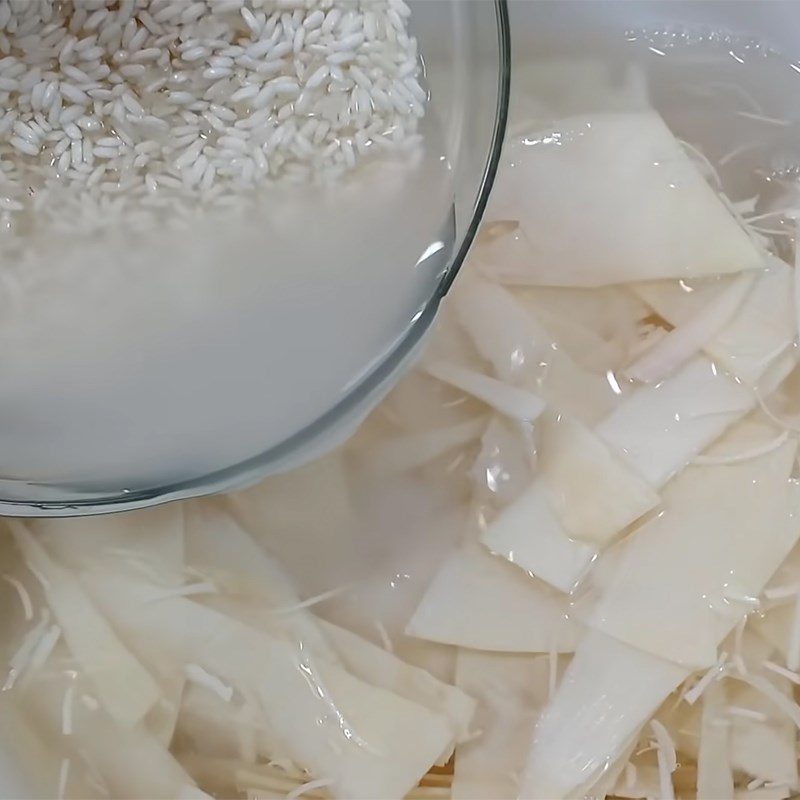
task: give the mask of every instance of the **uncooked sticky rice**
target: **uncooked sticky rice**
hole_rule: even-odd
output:
[[[177,220],[201,206],[232,206],[239,196],[268,180],[329,181],[343,174],[369,153],[418,146],[417,123],[424,113],[427,96],[419,81],[421,72],[416,40],[406,29],[411,9],[401,0],[72,0],[0,0],[0,224],[6,244],[28,242],[37,230],[90,233],[117,219],[144,231],[164,215]]]

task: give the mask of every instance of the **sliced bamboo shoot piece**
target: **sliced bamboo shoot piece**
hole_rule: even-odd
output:
[[[619,404],[620,398],[609,385],[606,375],[596,374],[580,367],[557,345],[552,336],[537,319],[510,291],[493,283],[469,275],[455,286],[450,299],[459,323],[467,333],[481,356],[490,363],[499,379],[532,391],[559,410],[569,413],[590,424],[598,421]]]
[[[481,449],[471,468],[471,476],[475,484],[478,497],[490,499],[492,503],[501,507],[515,500],[530,484],[536,458],[533,443],[526,435],[527,431],[521,431],[519,426],[499,416],[494,416],[487,426],[481,439]]]
[[[755,616],[752,622],[753,629],[774,647],[780,654],[784,662],[789,660],[790,651],[795,649],[793,645],[797,642],[800,629],[800,597],[798,585],[784,585],[778,588],[792,593],[781,604],[769,609],[762,615]]]
[[[731,425],[751,410],[757,402],[753,392],[722,373],[706,358],[698,355],[676,373],[655,386],[642,387],[627,396],[619,407],[596,427],[596,433],[623,455],[651,486],[660,488]]]
[[[600,289],[582,289],[555,287],[538,287],[514,290],[514,296],[538,319],[552,335],[559,349],[564,351],[577,365],[601,375],[610,370],[617,371],[623,367],[631,349],[638,341],[640,321],[652,313],[647,305],[632,293],[620,287],[613,286]]]
[[[209,689],[194,683],[188,683],[182,699],[177,730],[177,734],[184,746],[206,759],[215,757],[237,758],[248,763],[255,763],[259,757],[284,763],[291,763],[283,745],[256,701],[252,699],[226,701]]]
[[[182,597],[171,597],[156,603],[147,602],[154,594],[151,586],[97,573],[84,573],[84,583],[120,631],[150,636],[176,660],[198,665],[245,695],[257,698],[271,726],[294,763],[332,783],[328,791],[336,798],[403,798],[452,743],[453,729],[446,718],[406,699],[364,683],[330,662],[315,658],[296,643],[268,635]]]
[[[73,733],[62,737],[62,700],[65,690],[75,679],[62,674],[31,686],[24,698],[23,709],[52,736],[58,737],[70,760],[78,764],[85,761],[102,780],[111,797],[151,798],[155,800],[173,800],[182,796],[198,798],[207,797],[195,786],[193,781],[171,754],[167,747],[141,725],[125,726],[117,724],[103,708],[91,708],[81,701],[73,704]]]
[[[701,465],[718,465],[733,464],[763,455],[783,444],[788,437],[788,432],[780,429],[773,421],[759,409],[757,409],[733,425],[717,440],[693,460],[693,463]]]
[[[557,518],[552,508],[549,493],[541,478],[535,478],[529,489],[501,512],[486,528],[481,537],[481,541],[491,552],[502,556],[525,571],[535,576],[564,592],[570,592],[585,573],[596,556],[596,548],[571,539]]]
[[[64,564],[74,569],[84,568],[89,562],[110,564],[115,569],[149,575],[158,580],[171,584],[184,581],[183,533],[184,529],[184,503],[171,503],[154,508],[131,512],[74,518],[53,518],[32,520],[27,524],[42,544]]]
[[[756,273],[746,273],[736,276],[729,284],[694,316],[674,328],[636,359],[634,363],[625,368],[625,373],[628,377],[644,383],[652,384],[664,379],[715,340],[734,319],[756,280]]]
[[[395,438],[382,441],[364,452],[364,460],[371,470],[388,474],[404,472],[419,468],[446,454],[476,442],[481,436],[487,424],[485,417],[480,417],[445,427],[412,434],[402,434]]]
[[[535,285],[596,286],[662,278],[688,278],[760,268],[762,254],[719,199],[656,112],[596,114],[566,118],[544,129],[532,129],[506,143],[486,220],[518,220],[532,246],[524,282]]]
[[[459,688],[440,681],[424,670],[404,662],[391,653],[346,629],[325,621],[320,621],[322,629],[332,643],[347,669],[356,677],[373,685],[390,691],[447,718],[453,727],[453,740],[457,742],[467,738],[469,726],[475,711],[476,701]]]
[[[35,800],[39,798],[53,798],[57,796],[63,762],[55,748],[41,735],[16,692],[3,692],[0,696],[0,797],[21,800]],[[83,779],[82,771],[71,769],[68,778],[68,790],[71,797],[90,797],[92,792],[90,787]]]
[[[658,494],[599,437],[579,422],[564,415],[549,413],[540,418],[538,429],[541,433],[538,461],[541,475],[548,490],[552,507],[568,533],[575,538],[599,545],[608,544],[620,531],[659,504]]]
[[[11,520],[8,524],[27,563],[41,578],[47,600],[52,612],[62,629],[64,637],[72,653],[93,683],[99,698],[112,717],[122,725],[130,726],[141,720],[160,698],[161,693],[155,680],[122,642],[70,572],[52,560],[33,534],[19,521]]]
[[[727,701],[725,687],[718,682],[713,682],[703,693],[697,773],[697,795],[704,800],[725,800],[733,796],[734,782],[729,755],[730,747],[730,726],[725,716],[725,708]]]
[[[150,709],[143,721],[145,729],[168,748],[174,735],[185,684],[185,680],[182,674],[176,669],[174,664],[164,665],[162,661],[160,671],[152,670],[161,690],[162,696],[154,707]]]
[[[792,791],[789,787],[779,786],[760,786],[750,789],[746,788],[742,789],[735,789],[733,796],[733,800],[786,800],[792,796]]]
[[[793,300],[793,272],[782,260],[767,254],[764,259],[765,269],[757,275],[755,284],[731,322],[704,346],[705,352],[721,366],[751,386],[755,385],[775,358],[793,342],[796,335]],[[691,317],[700,314],[706,304],[713,302],[730,288],[729,279],[717,282],[688,285],[689,292],[677,282],[659,282],[637,285],[634,291],[660,315],[674,326],[682,326]]]
[[[342,453],[337,451],[290,472],[271,476],[255,486],[225,496],[225,500],[240,523],[258,542],[278,536],[305,538],[312,536],[319,538],[321,530],[329,537],[336,535],[347,536],[353,524],[353,513],[347,474]],[[310,496],[316,498],[314,503],[307,502]]]
[[[211,571],[222,570],[228,572],[240,581],[239,590],[256,598],[258,605],[267,609],[298,607],[296,611],[273,621],[278,625],[291,629],[293,635],[318,655],[337,660],[335,653],[320,630],[318,622],[307,610],[300,607],[301,600],[287,572],[277,560],[267,553],[221,505],[213,501],[204,500],[185,505],[186,527],[186,559],[192,566]]]
[[[796,751],[796,728],[793,721],[775,709],[775,705],[752,687],[738,682],[732,682],[729,692],[729,704],[739,708],[744,708],[764,715],[765,720],[749,719],[739,716],[731,716],[730,741],[730,759],[733,767],[754,778],[795,788],[798,784],[798,775]],[[765,673],[780,692],[791,698],[793,685],[786,679],[778,675]]]
[[[625,545],[615,573],[589,617],[589,624],[635,647],[694,669],[711,666],[717,659],[717,646],[743,615],[752,610],[754,601],[800,537],[793,486],[789,480],[796,453],[796,443],[788,442],[769,454],[733,465],[689,467],[663,490],[664,512],[644,524]]]
[[[666,697],[689,675],[689,671],[673,663],[656,657],[592,630],[582,640],[562,680],[559,688],[536,724],[519,795],[529,800],[558,800],[574,796],[578,788],[594,782],[622,754]]]
[[[566,598],[475,544],[468,543],[459,547],[444,563],[434,578],[409,623],[406,632],[410,635],[433,641],[481,650],[505,652],[547,652],[554,648],[560,652],[571,652],[574,648],[578,631],[566,615],[568,608]]]
[[[452,800],[485,800],[517,797],[519,775],[525,762],[527,746],[539,711],[547,701],[548,672],[548,657],[525,654],[491,653],[459,648],[456,664],[456,684],[477,700],[479,710],[474,721],[475,737],[457,747],[452,789]]]
[[[514,420],[525,422],[532,422],[541,414],[545,407],[544,401],[533,393],[482,374],[451,363],[439,361],[430,364],[425,368],[428,374],[465,392],[480,400],[499,412]]]

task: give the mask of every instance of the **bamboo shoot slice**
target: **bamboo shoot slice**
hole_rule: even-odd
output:
[[[85,760],[107,785],[111,797],[151,798],[155,800],[174,800],[190,790],[196,791],[195,798],[207,797],[195,787],[193,781],[171,754],[167,747],[141,725],[129,726],[118,725],[102,708],[89,708],[84,703],[76,702],[73,707],[73,733],[60,739],[69,756],[79,763]],[[62,700],[66,686],[74,679],[61,675],[57,683],[52,679],[40,682],[27,691],[23,708],[52,735],[60,735],[62,728]]]
[[[560,347],[566,347],[574,359],[580,359],[581,355],[576,346],[581,343],[580,339],[571,345],[572,330],[577,325],[584,338],[583,345],[590,344],[592,338],[596,337],[606,343],[627,341],[637,337],[637,325],[651,313],[650,306],[625,287],[619,285],[600,288],[524,287],[514,289],[514,296],[538,318],[542,315],[549,315],[546,321],[542,318],[543,324],[555,337]],[[555,329],[551,329],[551,320],[555,325]],[[595,369],[595,365],[591,363],[590,368]],[[588,333],[591,339],[585,338]]]
[[[704,465],[735,463],[760,455],[778,447],[789,435],[759,409],[757,409],[730,427],[721,438],[712,443],[708,448],[695,458],[693,463]]]
[[[789,787],[779,786],[760,786],[760,787],[749,789],[735,789],[733,796],[733,800],[786,800],[794,795]]]
[[[730,729],[724,716],[725,707],[727,702],[725,687],[717,681],[708,686],[703,695],[697,770],[697,795],[704,800],[727,800],[733,796],[734,782],[729,755],[730,747]]]
[[[791,601],[769,609],[763,615],[757,615],[752,622],[754,630],[774,647],[785,661],[789,658],[790,640],[797,637],[795,632],[800,622],[797,610],[799,605],[796,593],[798,587],[792,586],[793,593]]]
[[[401,434],[395,438],[383,440],[362,453],[365,465],[373,472],[392,474],[417,469],[451,452],[468,446],[479,439],[484,431],[487,423],[483,416],[445,427],[412,434]]]
[[[662,278],[688,278],[758,269],[761,265],[761,254],[708,184],[656,112],[581,115],[564,119],[544,129],[530,130],[506,143],[486,220],[518,220],[532,246],[526,283],[535,285],[596,286]]]
[[[171,503],[154,508],[124,513],[74,518],[33,519],[27,524],[42,544],[64,564],[73,569],[82,569],[90,562],[103,562],[125,571],[145,572],[168,584],[181,583],[184,577],[183,513],[186,506],[179,503]]]
[[[749,385],[755,385],[775,358],[793,342],[796,335],[793,304],[793,271],[780,259],[767,254],[764,261],[766,268],[758,274],[753,288],[730,323],[704,347],[705,352],[727,370]],[[728,288],[727,280],[719,283],[698,285],[693,291],[687,292],[676,282],[660,282],[637,285],[634,290],[657,313],[673,325],[682,325],[689,317],[700,312],[705,302],[711,302]]]
[[[552,287],[538,287],[515,290],[514,295],[541,323],[552,335],[559,349],[563,351],[579,366],[601,375],[610,370],[616,371],[623,367],[632,348],[638,343],[640,322],[651,313],[649,307],[634,294],[620,287],[613,286],[600,289],[583,289]]]
[[[292,763],[283,746],[257,703],[250,699],[227,702],[207,688],[197,684],[189,683],[183,695],[178,722],[177,733],[182,744],[207,760],[214,757],[235,758],[253,764],[259,757],[284,763]]]
[[[543,711],[535,727],[519,796],[532,800],[558,800],[574,796],[576,789],[595,782],[602,772],[620,756],[663,701],[691,673],[679,665],[653,656],[595,631],[590,631],[580,643],[555,695]]]
[[[769,604],[761,613],[753,615],[748,626],[779,654],[784,663],[794,666],[799,657],[798,648],[800,641],[800,547],[795,547],[789,554],[771,580],[764,593]],[[800,515],[800,484],[795,483],[795,507]]]
[[[531,483],[535,459],[534,449],[529,439],[519,427],[499,416],[494,416],[488,424],[481,439],[481,449],[472,466],[470,472],[479,500],[487,499],[493,504],[501,507],[515,500]]]
[[[737,276],[694,316],[674,328],[628,366],[624,369],[627,377],[646,383],[652,384],[664,379],[715,340],[733,320],[749,293],[756,279],[756,273],[749,272]]]
[[[499,412],[514,420],[525,422],[531,422],[538,418],[545,407],[545,402],[531,392],[448,362],[439,361],[430,364],[425,368],[428,374],[441,381],[447,383],[480,400]]]
[[[491,522],[481,536],[481,541],[491,552],[502,556],[519,567],[564,592],[570,592],[588,569],[596,555],[595,547],[571,539],[553,511],[548,491],[541,478],[535,478],[530,487]]]
[[[519,775],[525,762],[526,750],[538,713],[547,700],[547,692],[536,691],[539,687],[548,685],[548,657],[520,654],[479,652],[462,648],[458,651],[456,663],[456,684],[478,701],[478,712],[474,720],[475,738],[457,746],[452,789],[452,800],[512,800],[518,796]]]
[[[33,800],[56,797],[60,780],[61,759],[58,754],[41,735],[18,696],[12,692],[3,692],[0,696],[0,797],[18,800]],[[70,770],[68,788],[72,797],[91,797],[91,789],[77,770]]]
[[[187,561],[194,566],[212,571],[225,570],[243,580],[240,589],[257,597],[260,605],[269,608],[296,606],[301,602],[290,577],[282,565],[259,545],[220,504],[205,500],[185,505]],[[336,660],[336,655],[319,628],[318,621],[305,609],[299,608],[296,612],[281,618],[280,623],[291,630],[296,638],[319,655]]]
[[[356,677],[373,685],[390,691],[447,718],[452,725],[454,743],[467,737],[470,723],[475,712],[475,701],[461,689],[438,680],[426,671],[406,663],[391,653],[346,629],[325,621],[320,621],[322,629],[332,643],[348,671]]]
[[[159,679],[162,696],[158,703],[152,708],[145,717],[143,723],[146,730],[165,746],[169,747],[174,735],[179,713],[181,700],[184,690],[185,681],[181,675],[175,673],[172,681],[168,684]]]
[[[459,322],[482,357],[491,364],[498,378],[506,382],[529,389],[558,409],[573,414],[590,425],[598,421],[619,404],[619,398],[608,384],[607,377],[579,367],[557,344],[531,311],[527,308],[507,289],[473,276],[466,276],[466,280],[458,282],[449,298]]]
[[[294,762],[316,776],[331,780],[330,794],[338,798],[402,798],[452,743],[453,733],[448,720],[422,706],[359,680],[332,663],[314,658],[294,643],[253,629],[183,597],[172,597],[150,604],[154,587],[92,572],[82,575],[88,590],[121,631],[150,636],[176,660],[196,664],[248,696],[257,696],[271,727]]]
[[[708,359],[698,356],[660,384],[640,388],[626,397],[621,405],[596,427],[595,432],[627,459],[651,486],[660,488],[731,425],[751,410],[756,405],[756,398],[751,391],[719,371]]]
[[[624,547],[616,572],[588,619],[590,625],[635,647],[692,668],[708,667],[717,660],[717,646],[743,615],[752,609],[752,598],[756,598],[800,537],[793,487],[789,480],[796,453],[796,444],[789,441],[771,453],[733,465],[689,467],[663,490],[664,512],[643,525]]]
[[[549,413],[541,418],[538,427],[541,437],[538,455],[541,475],[548,490],[552,507],[568,533],[577,539],[604,546],[621,531],[659,503],[658,494],[593,432],[579,422],[564,415]]]
[[[752,687],[741,683],[734,683],[729,691],[729,704],[763,713],[768,718],[764,721],[735,717],[731,718],[730,739],[730,756],[732,767],[754,778],[785,785],[795,788],[798,784],[798,775],[796,751],[796,729],[792,720],[777,711],[773,703]],[[781,676],[770,674],[768,679],[790,699],[792,694],[790,682]]]
[[[170,504],[156,508],[123,514],[93,517],[33,520],[31,525],[40,541],[64,563],[75,569],[84,568],[90,563],[136,576],[146,574],[168,586],[178,586],[185,580],[184,561],[184,539],[185,517],[192,505]],[[174,733],[184,683],[183,671],[180,666],[170,662],[146,640],[126,640],[125,645],[154,679],[162,695],[142,719],[147,730],[167,747]]]
[[[624,793],[618,793],[617,789],[621,784],[620,778],[624,773],[636,748],[635,740],[622,753],[615,761],[611,763],[599,777],[579,789],[577,794],[584,800],[604,800],[608,797],[625,797]],[[643,794],[637,794],[636,798],[646,796]]]
[[[353,513],[347,475],[341,452],[335,452],[285,474],[273,475],[253,487],[227,495],[225,499],[238,521],[259,542],[280,537],[306,539],[312,536],[319,538],[323,533],[329,538],[333,536],[347,536],[352,527]],[[308,502],[309,496],[317,500],[313,503]]]
[[[407,634],[428,640],[480,650],[507,652],[547,652],[554,648],[560,652],[572,652],[578,632],[574,623],[567,618],[567,599],[499,558],[491,555],[477,544],[468,543],[459,547],[444,563],[434,578],[407,626]]]
[[[86,594],[75,577],[52,559],[33,535],[19,521],[9,521],[12,533],[27,563],[41,576],[48,604],[62,629],[64,637],[72,653],[93,683],[99,698],[112,717],[122,725],[129,726],[139,722],[162,696],[156,682],[120,639]]]
[[[499,379],[509,383],[518,383],[520,378],[526,375],[535,376],[542,372],[541,363],[549,360],[552,356],[552,337],[528,310],[506,289],[482,279],[467,274],[464,281],[456,284],[450,297],[456,318],[461,326],[468,334],[481,357],[490,363]]]

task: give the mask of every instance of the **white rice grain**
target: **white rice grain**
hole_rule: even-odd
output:
[[[39,155],[41,147],[29,141],[21,138],[18,136],[11,136],[10,143],[18,152],[28,155],[34,156]]]
[[[407,33],[408,10],[402,0],[207,0],[61,0],[0,0],[0,169],[8,188],[0,200],[3,228],[13,237],[12,217],[35,210],[42,223],[77,236],[127,218],[140,230],[165,222],[163,209],[171,209],[170,217],[184,217],[191,209],[208,202],[236,208],[245,190],[265,180],[331,182],[377,150],[418,144],[417,126],[427,101],[415,39]]]

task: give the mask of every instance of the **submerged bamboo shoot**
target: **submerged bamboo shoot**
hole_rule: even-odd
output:
[[[596,555],[596,549],[588,544],[572,540],[556,516],[552,507],[549,493],[541,478],[536,477],[530,487],[491,522],[481,536],[481,542],[493,553],[501,555],[514,564],[564,592],[570,592],[586,572]]]
[[[689,674],[686,669],[593,631],[582,640],[556,694],[543,712],[535,727],[519,796],[531,800],[558,800],[573,796],[578,787],[594,783],[603,771],[614,763],[662,702]]]
[[[22,522],[12,521],[10,525],[16,541],[29,565],[41,576],[48,604],[62,629],[64,637],[73,655],[93,682],[97,694],[110,715],[122,725],[132,725],[140,721],[159,699],[160,691],[155,680],[117,636],[115,632],[84,591],[75,576],[52,559]]]
[[[664,489],[664,512],[644,525],[626,544],[616,570],[588,620],[592,626],[633,646],[692,668],[708,667],[716,661],[718,645],[744,614],[753,609],[752,604],[797,541],[800,531],[790,476],[796,453],[796,443],[788,442],[769,454],[733,465],[689,467]]]
[[[263,633],[187,599],[173,596],[156,604],[147,602],[153,587],[131,581],[121,581],[93,572],[82,575],[88,590],[120,630],[150,635],[176,660],[197,664],[245,694],[257,698],[269,723],[293,761],[313,774],[331,780],[331,794],[344,798],[402,798],[452,743],[453,729],[446,718],[404,698],[358,680],[337,666],[306,652],[294,642]]]
[[[566,530],[573,538],[604,546],[621,531],[658,504],[659,498],[653,488],[601,439],[587,427],[565,415],[545,414],[540,421],[541,443],[538,455],[541,475],[548,490],[552,506]]]
[[[567,600],[559,593],[524,574],[513,566],[488,553],[477,544],[464,544],[452,553],[436,574],[407,626],[408,634],[433,641],[481,650],[505,652],[548,652],[552,647],[561,652],[571,652],[575,645],[578,632],[574,623],[567,618]]]
[[[533,285],[594,286],[664,278],[688,278],[760,268],[761,254],[714,192],[656,112],[595,114],[564,118],[545,128],[528,130],[506,144],[487,220],[517,220],[535,247],[531,248],[527,274],[517,280]]]
[[[754,393],[722,373],[706,358],[698,356],[660,384],[640,388],[626,397],[621,406],[597,426],[596,432],[627,459],[651,486],[659,488],[734,423],[751,410],[757,402]]]

